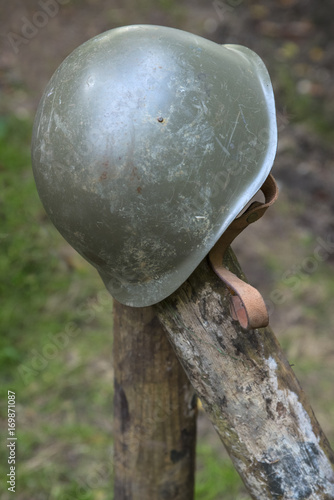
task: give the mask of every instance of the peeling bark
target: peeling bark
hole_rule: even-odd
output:
[[[216,430],[230,455],[251,496],[257,500],[280,499],[293,499],[334,500],[334,454],[278,342],[270,328],[250,330],[243,330],[238,323],[232,320],[229,311],[229,293],[225,286],[215,275],[205,259],[190,277],[174,294],[155,306],[159,319],[164,326],[174,349]],[[226,254],[225,266],[242,278],[242,273],[233,253],[230,249]]]
[[[114,301],[114,342],[113,349],[115,380],[114,412],[114,500],[193,500],[196,432],[196,396],[152,308],[130,308]]]

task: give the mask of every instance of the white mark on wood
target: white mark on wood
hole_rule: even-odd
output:
[[[268,459],[260,462],[267,464],[279,488],[284,492],[290,491],[287,498],[296,499],[311,497],[315,500],[324,498],[323,494],[331,495],[327,498],[334,498],[334,473],[330,462],[320,445],[320,437],[315,434],[310,417],[300,401],[296,393],[288,389],[280,390],[276,371],[278,366],[271,356],[266,362],[268,369],[269,380],[277,403],[281,403],[289,412],[294,414],[298,422],[298,428],[300,435],[296,438],[295,433],[297,429],[282,429],[282,435],[279,443],[273,448],[269,448],[267,454]],[[296,476],[299,471],[303,476],[303,484],[299,484]]]
[[[271,357],[266,361],[269,369],[269,379],[278,397],[278,400],[284,401],[285,400],[294,411],[298,419],[300,428],[303,429],[306,438],[313,443],[318,444],[320,440],[320,438],[314,434],[311,421],[309,416],[300,402],[296,393],[287,390],[283,391],[278,388],[278,381],[276,373],[277,365],[276,361]]]

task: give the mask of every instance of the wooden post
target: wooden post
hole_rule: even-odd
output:
[[[114,412],[114,500],[193,500],[197,405],[195,393],[186,376],[167,338],[166,334],[151,307],[141,308],[132,308],[124,306],[114,300],[114,337],[113,350],[115,381]]]
[[[270,328],[246,331],[233,321],[229,312],[229,292],[204,260],[188,280],[174,294],[155,306],[156,311],[181,362],[206,411],[252,497],[257,500],[280,499],[308,499],[327,500],[334,499],[334,454],[287,360]],[[226,267],[238,275],[242,275],[238,264],[230,248],[224,260]]]

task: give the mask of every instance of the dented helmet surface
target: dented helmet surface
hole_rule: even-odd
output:
[[[145,25],[117,28],[97,36],[75,49],[63,62],[53,75],[42,97],[35,119],[32,144],[32,163],[39,195],[51,220],[66,240],[98,270],[108,290],[118,301],[131,306],[148,306],[168,296],[185,281],[242,209],[259,189],[271,170],[276,150],[277,138],[275,108],[271,82],[262,60],[252,50],[236,45],[221,45],[186,32],[166,27]]]

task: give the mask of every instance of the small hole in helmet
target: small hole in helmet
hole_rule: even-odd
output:
[[[157,119],[157,120],[159,123],[163,123],[164,122],[164,118],[161,116],[160,115]]]

